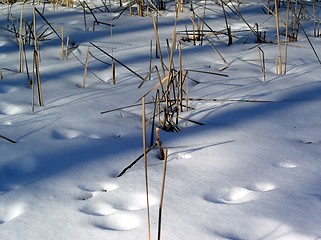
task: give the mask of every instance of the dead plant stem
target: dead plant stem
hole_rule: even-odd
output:
[[[151,225],[150,214],[149,195],[148,176],[148,167],[147,160],[146,141],[146,131],[145,106],[145,97],[143,97],[142,100],[142,127],[143,133],[142,131],[143,137],[143,143],[144,161],[145,179],[146,195],[147,213],[147,218],[148,224],[147,222],[148,228],[148,238],[146,239],[150,240],[151,238]]]
[[[162,239],[161,238],[161,232],[162,214],[164,198],[165,186],[165,182],[167,170],[167,160],[168,152],[167,148],[164,152],[164,164],[163,171],[162,184],[160,196],[159,212],[158,225],[158,240]]]

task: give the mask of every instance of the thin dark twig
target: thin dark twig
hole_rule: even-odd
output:
[[[101,48],[96,45],[95,44],[91,42],[92,47],[93,46],[102,52],[115,61],[124,67],[138,77],[143,81],[145,81],[145,79],[133,70],[124,64],[108,53]]]
[[[121,177],[124,173],[134,166],[142,157],[143,159],[144,154],[144,153],[142,154],[138,157],[129,165],[121,171],[119,175],[116,177]],[[149,147],[146,151],[146,153],[150,152],[157,144],[155,142],[153,145]]]
[[[12,143],[17,143],[17,142],[2,135],[0,135],[0,138],[2,138]]]
[[[309,38],[301,23],[302,22],[299,22],[299,26],[301,26],[301,28],[303,31],[312,49],[320,64],[321,64],[321,61],[313,45],[312,44],[312,43]]]
[[[198,70],[188,69],[184,69],[185,71],[194,72],[208,74],[216,75],[225,77],[229,77],[228,76],[227,74],[217,73],[205,71]]]

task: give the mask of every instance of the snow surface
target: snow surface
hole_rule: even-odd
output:
[[[158,82],[156,73],[138,89],[141,79],[116,62],[117,83],[113,85],[110,63],[111,59],[94,47],[90,48],[92,55],[100,60],[90,57],[86,88],[82,87],[85,60],[89,43],[94,43],[116,58],[142,76],[146,77],[149,67],[150,40],[154,41],[152,65],[160,68],[159,59],[155,58],[155,39],[151,17],[130,16],[127,10],[113,22],[112,35],[109,27],[101,24],[93,28],[93,17],[87,13],[87,30],[84,26],[83,12],[80,7],[68,8],[60,6],[54,12],[50,4],[46,5],[44,16],[58,32],[64,27],[64,41],[69,35],[72,48],[67,60],[61,60],[61,40],[53,33],[40,43],[40,71],[44,106],[35,105],[35,114],[32,113],[32,94],[26,71],[19,73],[19,48],[13,33],[6,30],[12,28],[12,23],[7,20],[8,6],[0,3],[0,66],[3,78],[0,82],[0,134],[17,142],[12,143],[0,137],[0,240],[147,239],[147,220],[144,165],[142,159],[120,178],[116,176],[143,152],[142,141],[142,106],[130,107],[104,114],[100,112],[134,104]],[[275,71],[275,61],[277,54],[275,20],[273,16],[265,14],[257,1],[241,1],[241,13],[252,27],[256,23],[267,32],[267,39],[275,43],[257,44],[247,25],[228,9],[228,21],[235,33],[232,45],[227,46],[227,36],[208,36],[229,64],[227,69],[220,71],[226,65],[206,40],[201,46],[192,42],[182,42],[183,68],[188,69],[224,73],[226,77],[190,71],[189,98],[217,99],[217,101],[190,101],[190,110],[180,114],[185,118],[206,124],[202,126],[180,119],[180,132],[161,132],[161,139],[168,152],[168,160],[162,220],[161,239],[321,239],[321,80],[321,67],[316,55],[321,56],[321,38],[313,37],[313,18],[308,14],[302,24],[309,38],[300,29],[298,42],[289,43],[286,75],[278,75]],[[156,148],[148,154],[148,174],[152,240],[157,238],[158,212],[163,171],[163,161],[158,160]],[[175,8],[169,4],[158,20],[161,45],[165,63],[168,64],[166,38],[171,43],[175,13]],[[205,21],[216,31],[226,31],[222,7],[208,0]],[[192,28],[188,3],[176,24],[179,32]],[[266,64],[266,82],[263,82],[258,52],[258,45],[264,51]],[[18,26],[22,4],[14,4],[11,11],[14,23]],[[33,46],[26,45],[29,73],[32,73]],[[24,4],[24,18],[32,23],[32,4]],[[37,33],[42,32],[49,26],[37,15]],[[110,13],[96,11],[99,21],[110,22]],[[195,11],[202,15],[204,2],[195,2]],[[178,50],[175,50],[174,61],[178,67]],[[320,20],[321,6],[318,2],[316,11]],[[146,96],[146,101],[150,101],[155,92]],[[281,16],[284,20],[285,8],[280,8]],[[152,106],[147,105],[147,114],[151,114]],[[147,130],[149,140],[151,129],[150,123]],[[316,54],[312,50],[309,41],[313,44]],[[307,13],[313,13],[308,4]],[[41,12],[43,6],[37,5]],[[101,6],[101,1],[94,3]]]

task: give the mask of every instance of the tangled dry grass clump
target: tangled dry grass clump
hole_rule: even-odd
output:
[[[13,4],[19,1],[17,0],[1,0],[1,3],[6,4]]]
[[[55,4],[59,4],[63,6],[73,6],[73,0],[48,0],[48,3]],[[1,3],[4,4],[14,4],[19,2],[24,3],[28,2],[25,0],[1,0]],[[39,2],[39,0],[35,1],[38,2]]]

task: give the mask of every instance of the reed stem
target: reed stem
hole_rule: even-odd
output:
[[[275,9],[276,25],[277,35],[278,53],[277,59],[276,72],[278,74],[282,74],[282,65],[281,48],[280,30],[279,21],[279,1],[277,0],[275,0]]]
[[[163,203],[164,199],[165,183],[166,176],[167,170],[167,160],[168,152],[167,148],[164,152],[164,164],[163,171],[162,184],[160,196],[159,212],[158,225],[158,240],[162,239],[161,238],[161,229],[162,217]]]
[[[87,74],[88,64],[90,49],[90,45],[89,43],[86,57],[84,72],[83,83],[83,88],[87,87],[86,86],[86,80]]]
[[[151,238],[151,227],[150,212],[149,195],[148,176],[148,166],[147,162],[146,139],[146,122],[145,103],[145,97],[143,97],[142,100],[142,125],[143,143],[144,161],[145,179],[146,195],[147,213],[147,218],[148,224],[147,222],[148,228],[148,235],[147,239],[150,240]]]

